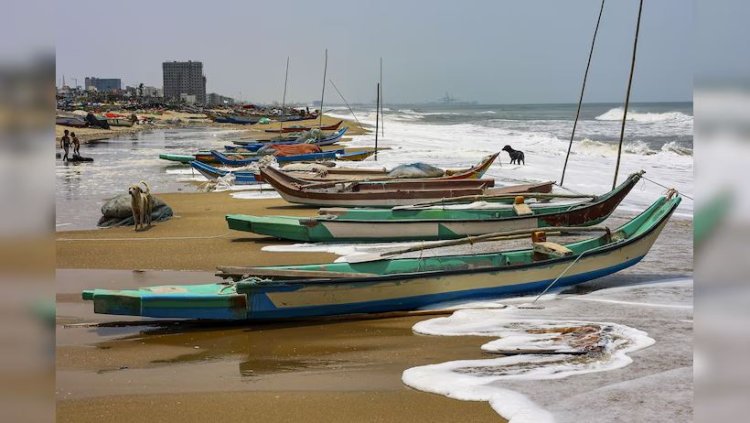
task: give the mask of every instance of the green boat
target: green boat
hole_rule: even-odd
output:
[[[674,190],[641,213],[617,229],[599,228],[604,234],[562,245],[544,241],[532,242],[529,248],[471,255],[450,255],[427,257],[384,259],[354,263],[339,263],[243,268],[239,274],[246,277],[236,282],[210,283],[198,285],[171,285],[121,290],[96,289],[83,291],[82,299],[92,301],[95,313],[165,318],[256,320],[304,318],[359,313],[373,313],[414,309],[442,302],[480,298],[522,295],[541,292],[552,287],[556,289],[581,283],[620,271],[637,263],[646,255],[682,199]],[[507,237],[508,233],[499,233],[492,236]]]
[[[468,209],[447,208],[442,206],[412,207],[408,206],[390,209],[356,208],[321,209],[322,216],[306,218],[283,216],[255,216],[239,214],[226,215],[229,229],[271,236],[280,239],[307,242],[379,242],[451,239],[496,232],[554,226],[588,226],[602,222],[611,214],[641,178],[644,172],[640,171],[631,175],[615,189],[603,195],[595,196],[589,200],[572,204],[544,204],[534,207],[513,206],[498,204],[488,208]]]
[[[165,160],[178,162],[188,164],[192,161],[196,160],[195,155],[191,154],[179,154],[163,153],[159,154],[159,158]]]

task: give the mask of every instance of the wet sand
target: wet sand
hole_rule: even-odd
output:
[[[401,372],[411,366],[464,357],[483,357],[478,348],[486,340],[482,338],[453,338],[417,336],[410,331],[413,324],[426,317],[415,317],[354,321],[324,321],[283,324],[223,325],[190,323],[159,326],[91,327],[74,325],[84,322],[106,322],[139,320],[112,316],[94,315],[90,305],[80,300],[80,289],[91,286],[128,287],[143,284],[182,282],[195,283],[211,277],[209,272],[140,272],[108,270],[62,270],[58,272],[57,351],[57,421],[205,421],[215,417],[227,421],[255,421],[283,422],[303,420],[312,422],[377,421],[493,422],[502,421],[487,403],[458,401],[409,389],[401,383]]]

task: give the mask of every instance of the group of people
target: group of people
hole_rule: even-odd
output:
[[[69,159],[69,152],[71,144],[73,145],[73,158],[80,156],[80,142],[75,133],[76,132],[70,132],[68,129],[64,130],[64,134],[61,138],[61,147],[64,151],[64,154],[62,160],[67,162]]]

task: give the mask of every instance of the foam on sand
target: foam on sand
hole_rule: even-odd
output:
[[[498,354],[511,354],[488,359],[460,360],[411,368],[402,373],[403,382],[413,388],[461,400],[489,402],[493,409],[512,423],[564,421],[596,421],[601,418],[601,407],[606,407],[610,419],[647,415],[653,421],[667,420],[689,408],[692,391],[684,384],[692,378],[689,366],[692,344],[684,342],[676,328],[689,331],[692,293],[692,280],[687,279],[653,282],[599,290],[583,295],[562,294],[545,298],[545,310],[529,311],[510,306],[503,309],[463,309],[448,317],[435,318],[417,323],[413,328],[415,334],[437,336],[480,336],[497,338],[481,345],[482,352]],[[660,345],[644,331],[625,324],[598,320],[605,315],[607,320],[617,319],[649,325],[659,335]],[[596,376],[596,374],[626,367],[633,362],[631,354],[638,352],[639,364],[635,369],[609,376]],[[646,406],[640,411],[637,404],[663,402],[665,397],[674,399],[674,404],[663,404],[657,411]],[[620,399],[615,405],[610,401],[614,394]],[[570,299],[589,299],[593,301],[566,301]]]
[[[522,320],[508,318],[504,310],[459,310],[449,317],[433,319],[416,324],[413,328],[415,333],[438,336],[489,336],[501,338],[482,345],[481,350],[492,353],[500,353],[513,350],[536,351],[540,354],[522,354],[483,360],[464,360],[417,367],[406,370],[402,377],[404,383],[416,389],[440,394],[457,399],[477,401],[488,401],[497,412],[514,423],[546,421],[554,421],[552,415],[535,404],[523,395],[498,386],[497,382],[508,380],[533,380],[558,379],[580,374],[606,371],[623,367],[633,362],[627,354],[651,345],[655,342],[644,332],[621,324],[572,321]],[[557,351],[559,354],[541,354],[546,351]]]

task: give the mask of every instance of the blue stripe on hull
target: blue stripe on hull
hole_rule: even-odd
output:
[[[541,293],[553,280],[534,282],[515,285],[424,295],[406,298],[324,306],[318,306],[287,308],[276,308],[264,293],[253,294],[248,305],[247,320],[266,320],[362,313],[372,313],[405,310],[411,310],[438,303],[459,300],[492,297],[505,297],[523,295],[533,293]],[[590,272],[562,278],[555,284],[557,288],[574,285],[585,282],[608,275],[637,264],[645,256],[641,256],[614,266]],[[486,277],[494,277],[489,273]]]

